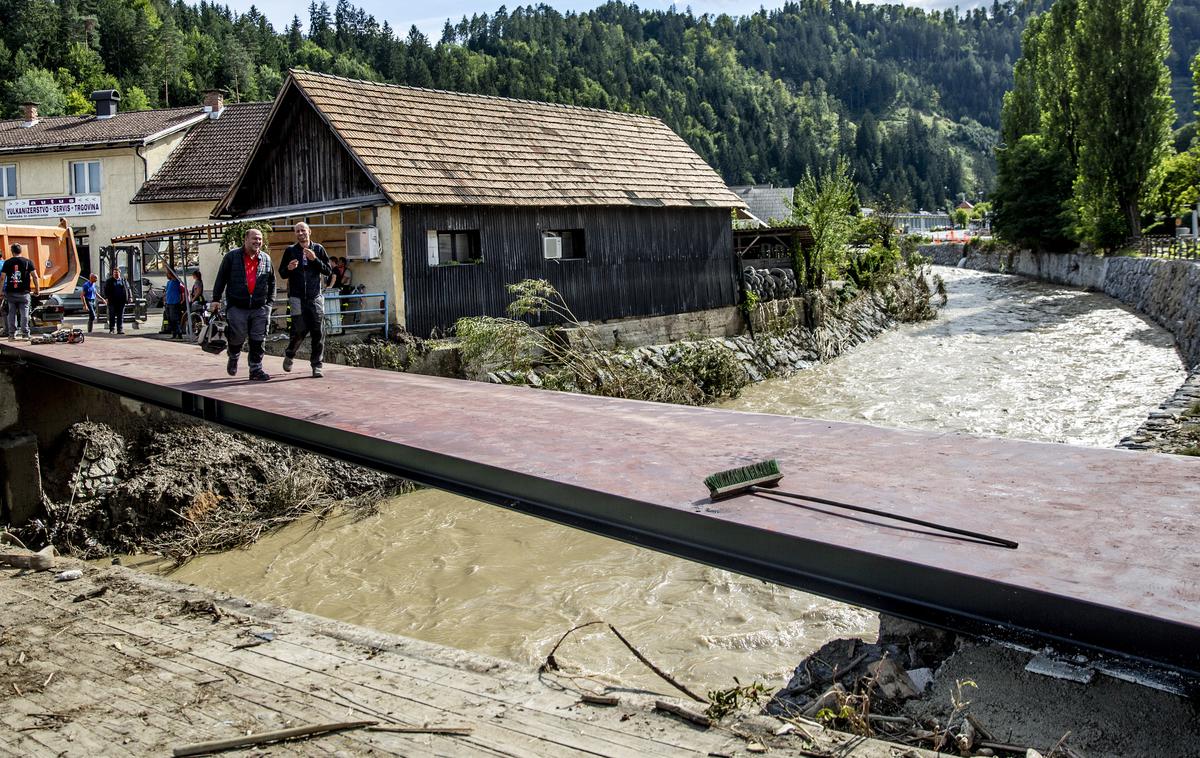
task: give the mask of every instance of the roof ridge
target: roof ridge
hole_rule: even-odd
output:
[[[112,118],[123,116],[132,116],[140,114],[164,113],[192,111],[199,113],[203,112],[203,105],[196,105],[192,106],[182,106],[171,108],[150,109],[139,111],[120,111],[112,117],[103,120],[110,123]],[[95,114],[82,114],[84,115],[39,116],[37,123],[44,123],[53,121],[78,119],[81,123],[90,120],[99,120]],[[0,125],[11,123],[26,123],[22,117],[12,119],[0,119]]]
[[[664,123],[658,118],[650,115],[592,107],[550,102],[523,98],[517,98],[407,85],[390,82],[380,82],[356,79],[305,69],[289,68],[289,75],[293,76],[297,73],[346,82],[404,90],[501,101],[613,115],[651,121],[657,123]]]

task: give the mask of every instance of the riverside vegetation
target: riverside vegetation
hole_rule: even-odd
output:
[[[763,303],[750,291],[744,292],[743,310],[751,324],[759,324],[754,336],[691,339],[664,346],[609,350],[600,349],[589,326],[580,322],[562,296],[548,281],[528,279],[509,286],[513,299],[506,317],[471,317],[458,320],[455,330],[466,373],[477,379],[613,397],[693,405],[702,405],[737,396],[748,383],[802,369],[875,335],[897,322],[925,320],[934,316],[926,263],[912,243],[894,236],[888,219],[857,219],[845,211],[855,198],[854,184],[843,163],[818,178],[810,174],[797,190],[796,220],[813,228],[816,245],[793,252],[797,280],[809,287],[802,297]],[[532,319],[552,325],[535,329]],[[848,245],[855,236],[860,245]]]

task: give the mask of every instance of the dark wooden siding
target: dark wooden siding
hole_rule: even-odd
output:
[[[402,208],[402,242],[407,330],[425,338],[434,327],[444,331],[463,316],[504,315],[511,298],[504,287],[526,278],[547,279],[559,290],[579,319],[591,321],[632,316],[663,315],[733,305],[736,297],[736,268],[732,253],[730,211],[715,209],[571,208],[532,208],[409,206]],[[431,267],[427,261],[427,230],[479,229],[483,264]],[[544,230],[584,229],[586,258],[558,262],[543,259],[541,237]]]
[[[262,148],[250,166],[232,204],[231,210],[238,214],[249,215],[262,210],[350,200],[375,195],[379,192],[372,181],[314,109],[294,88],[286,96],[264,136]]]

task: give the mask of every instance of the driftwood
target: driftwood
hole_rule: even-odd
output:
[[[405,733],[418,734],[451,735],[463,736],[470,735],[473,731],[472,727],[435,726],[419,727],[412,727],[393,725],[366,726],[366,731],[375,732]]]
[[[53,546],[48,546],[42,550],[35,553],[0,553],[0,565],[5,565],[17,568],[39,571],[49,570],[55,568],[55,555]]]
[[[378,725],[377,721],[352,721],[310,725],[225,739],[187,745],[175,748],[172,754],[177,757],[199,755],[227,750],[235,748],[255,746],[277,741],[318,735],[336,731],[361,728]]]
[[[106,594],[108,590],[108,586],[101,586],[80,594],[74,597],[71,601],[76,603],[83,602],[87,600],[98,598]]]
[[[686,709],[664,701],[659,700],[655,702],[655,710],[671,714],[693,723],[707,728],[712,726],[712,721],[707,716]]]
[[[580,697],[582,702],[593,705],[614,706],[619,704],[619,697],[615,696],[594,694],[584,692]]]
[[[603,621],[592,621],[574,627],[563,634],[553,647],[539,670],[543,672],[560,670],[560,666],[553,655],[569,635],[576,631],[590,626],[603,624],[631,651],[636,658],[662,679],[695,701],[708,704],[708,700],[696,694],[653,663],[631,644],[614,626]]]

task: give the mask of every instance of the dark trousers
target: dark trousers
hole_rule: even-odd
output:
[[[98,317],[97,312],[97,305],[95,299],[85,299],[84,302],[88,315],[88,333],[92,332],[95,321]]]
[[[176,304],[165,304],[164,309],[168,324],[168,327],[173,337],[178,336],[182,336],[182,313],[183,305],[180,303]]]
[[[107,302],[107,319],[108,329],[111,333],[115,328],[118,332],[123,332],[124,315],[124,311],[126,304],[126,300],[110,299]]]
[[[322,296],[312,299],[293,297],[289,298],[291,325],[290,340],[285,352],[285,357],[294,359],[305,337],[311,335],[310,365],[319,369],[323,364],[324,318]]]
[[[236,359],[245,344],[249,342],[249,367],[252,372],[262,370],[262,362],[265,352],[264,345],[270,308],[266,306],[250,309],[228,306],[226,313],[226,337],[228,344],[228,354],[231,359]]]

